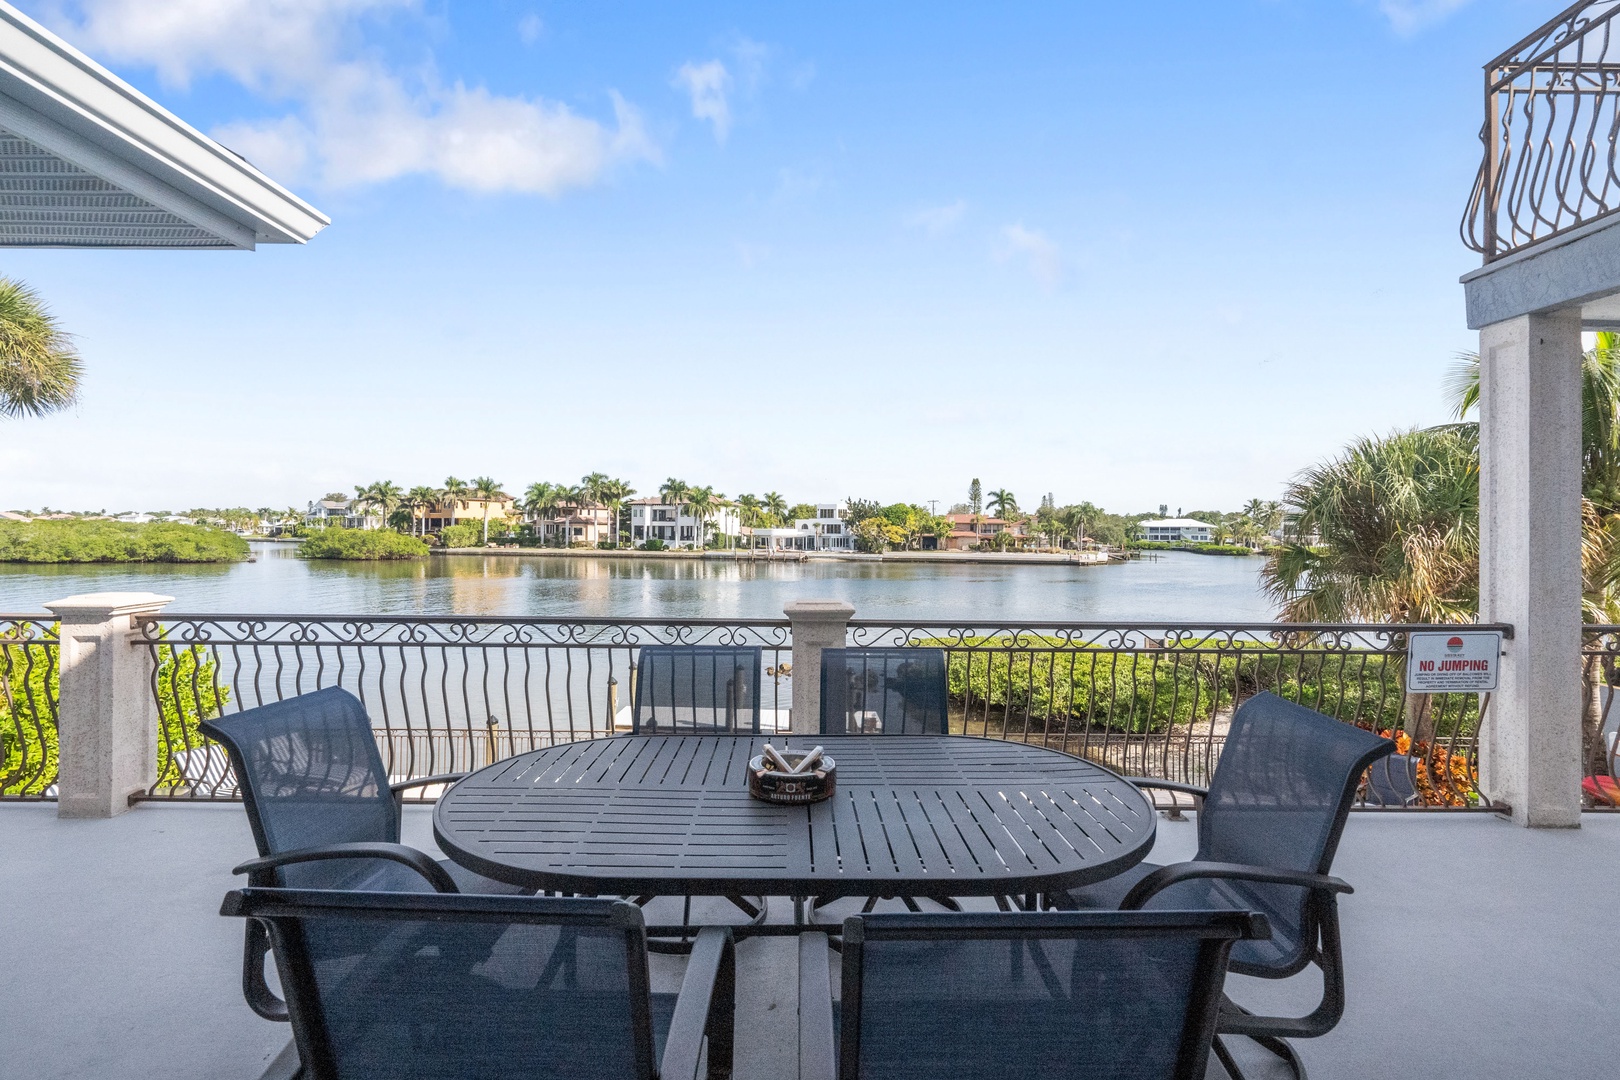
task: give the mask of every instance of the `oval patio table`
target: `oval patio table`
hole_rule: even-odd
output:
[[[1133,867],[1147,854],[1155,833],[1155,815],[1148,800],[1128,782],[1105,768],[1056,751],[1009,741],[953,736],[787,736],[785,746],[802,751],[821,744],[837,763],[836,795],[810,806],[777,806],[751,798],[746,787],[746,763],[768,741],[761,735],[621,736],[563,744],[506,759],[465,777],[440,798],[434,814],[435,837],[452,860],[481,875],[530,888],[595,894],[961,897],[1046,892],[1092,884]]]

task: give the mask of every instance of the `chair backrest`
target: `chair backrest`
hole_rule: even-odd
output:
[[[636,673],[632,729],[637,734],[655,734],[721,732],[756,732],[760,731],[761,649],[757,647],[705,646],[642,646]]]
[[[1414,805],[1421,797],[1417,787],[1417,774],[1418,758],[1396,753],[1373,763],[1367,772],[1366,805],[1378,807],[1404,807]]]
[[[338,843],[399,840],[398,809],[389,787],[388,775],[364,706],[352,693],[333,687],[202,722],[201,731],[224,746],[238,781],[259,853],[265,855]],[[342,860],[290,866],[279,872],[280,884],[313,888],[341,888],[378,869],[371,860]]]
[[[1092,911],[1067,913],[903,914],[851,917],[843,925],[840,1078],[991,1080],[1037,1076],[1047,1080],[1202,1080],[1218,1013],[1228,952],[1235,941],[1266,934],[1265,919],[1234,911]]]
[[[876,648],[831,648],[822,650],[820,705],[820,730],[822,734],[945,734],[948,729],[946,652],[939,648],[880,647]]]
[[[1199,859],[1266,866],[1319,874],[1330,873],[1335,852],[1362,777],[1375,761],[1394,751],[1394,742],[1265,692],[1246,701],[1234,714],[1199,820]],[[1280,974],[1298,970],[1308,962],[1316,931],[1310,891],[1297,887],[1221,879],[1217,886],[1231,905],[1264,913],[1272,923],[1273,940],[1262,946],[1240,946],[1233,952],[1232,969],[1247,974]]]
[[[402,1077],[455,1077],[470,1080],[535,1080],[560,1077],[652,1080],[655,1048],[644,929],[639,908],[622,901],[461,895],[247,889],[227,895],[221,914],[259,919],[268,924],[301,1062],[308,1080],[397,1080]]]

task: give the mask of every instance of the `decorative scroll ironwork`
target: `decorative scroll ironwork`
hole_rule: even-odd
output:
[[[164,716],[159,738],[159,776],[150,798],[232,798],[237,791],[222,751],[200,736],[199,720],[335,685],[359,695],[373,719],[385,761],[395,780],[466,771],[515,754],[561,742],[609,736],[627,726],[638,653],[642,645],[754,645],[763,648],[762,720],[785,722],[791,694],[790,632],[786,621],[565,619],[443,616],[165,615],[139,622],[138,631],[151,653],[152,689]]]
[[[0,615],[0,799],[36,799],[54,797],[58,766],[57,721],[58,679],[58,636],[53,621],[25,615]]]
[[[1620,209],[1620,169],[1617,165],[1617,138],[1620,134],[1620,44],[1613,19],[1620,13],[1620,0],[1580,0],[1485,66],[1483,157],[1461,225],[1462,240],[1488,262],[1609,215]]]
[[[367,616],[163,615],[137,621],[136,636],[149,652],[152,690],[160,715],[158,778],[148,798],[221,799],[238,794],[223,754],[199,735],[199,720],[328,686],[342,686],[360,695],[375,723],[380,748],[395,780],[468,770],[536,747],[615,734],[628,722],[637,652],[646,644],[759,645],[764,652],[763,726],[786,725],[792,695],[791,630],[787,621],[573,619]],[[1489,699],[1470,694],[1406,695],[1403,659],[1413,630],[1454,628],[1380,625],[1192,624],[1025,622],[1014,624],[860,620],[848,628],[848,645],[938,646],[947,650],[952,731],[1029,742],[1087,757],[1126,773],[1202,784],[1212,775],[1233,710],[1251,695],[1267,689],[1344,721],[1394,735],[1411,765],[1413,806],[1482,806],[1475,779],[1479,727]],[[0,736],[6,747],[4,797],[49,797],[55,779],[56,635],[46,619],[0,616],[0,673],[10,696],[0,700]],[[1620,666],[1620,627],[1589,627],[1583,657],[1589,674],[1606,685]],[[1389,806],[1368,784],[1364,802]]]
[[[1205,785],[1213,774],[1232,714],[1245,699],[1266,689],[1343,721],[1393,736],[1401,747],[1400,772],[1370,780],[1361,793],[1362,804],[1392,807],[1477,807],[1485,803],[1477,787],[1478,729],[1486,699],[1474,694],[1409,695],[1404,691],[1407,635],[1420,630],[1455,630],[1454,626],[1354,624],[1216,624],[1022,623],[1015,625],[862,621],[850,625],[849,642],[857,646],[936,646],[947,650],[953,732],[1031,742],[1088,758],[1124,773]]]

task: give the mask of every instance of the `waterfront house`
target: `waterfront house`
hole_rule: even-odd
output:
[[[614,511],[610,507],[593,504],[560,506],[549,518],[531,512],[525,520],[532,525],[536,534],[543,542],[565,546],[576,544],[593,545],[614,540]]]
[[[329,493],[321,499],[310,503],[305,515],[305,525],[316,528],[338,527],[356,529],[379,529],[383,523],[377,514],[369,512],[358,504],[358,500],[346,497],[339,493]]]
[[[1004,532],[1021,539],[1026,535],[1023,523],[984,514],[952,513],[945,516],[953,527],[944,544],[944,550],[968,551]]]
[[[744,531],[753,549],[762,551],[783,552],[789,551],[802,552],[828,551],[847,552],[854,550],[854,533],[848,521],[848,503],[842,501],[828,504],[816,504],[814,517],[795,519],[790,527],[753,528]]]
[[[1151,542],[1186,543],[1209,543],[1213,541],[1212,526],[1208,523],[1186,518],[1144,520],[1139,523],[1142,539]]]
[[[414,512],[422,520],[424,532],[436,533],[453,524],[473,523],[482,526],[487,517],[492,532],[505,532],[505,522],[516,522],[519,516],[514,498],[504,492],[497,492],[490,498],[467,494],[441,499]]]
[[[691,548],[702,547],[704,542],[704,523],[691,513],[688,505],[671,503],[651,497],[628,502],[631,540],[638,544],[655,539],[671,547]],[[735,506],[723,505],[717,507],[707,527],[720,536],[741,536],[740,516]]]

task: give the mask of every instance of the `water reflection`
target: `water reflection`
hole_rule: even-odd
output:
[[[1255,621],[1271,618],[1271,607],[1257,586],[1258,559],[1222,558],[1172,553],[1159,560],[1111,566],[729,561],[614,557],[438,556],[423,561],[362,563],[309,562],[295,558],[291,545],[255,543],[255,562],[232,565],[0,565],[0,611],[37,611],[45,601],[80,592],[142,590],[176,596],[175,610],[206,612],[477,614],[625,617],[778,618],[788,600],[807,597],[844,598],[868,618]]]

